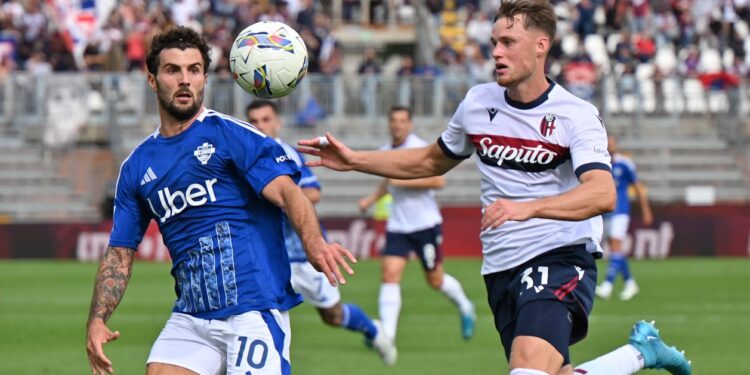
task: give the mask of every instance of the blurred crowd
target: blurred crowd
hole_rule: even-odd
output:
[[[165,0],[155,1],[133,0],[116,1],[100,27],[87,38],[81,59],[69,51],[71,42],[54,1],[34,0],[3,0],[0,10],[0,76],[16,69],[39,74],[54,71],[125,71],[143,69],[147,49],[153,35],[173,24],[191,26],[201,31],[212,46],[213,60],[212,70],[221,73],[228,72],[227,56],[234,38],[244,27],[260,20],[276,20],[295,26],[310,50],[310,73],[336,74],[342,71],[343,56],[330,13],[331,3],[311,0]],[[607,73],[624,79],[639,74],[655,78],[676,76],[702,79],[708,85],[731,85],[748,74],[750,0],[552,0],[558,19],[558,30],[549,61],[548,72],[554,79],[586,90]],[[477,81],[492,80],[493,65],[489,40],[493,15],[501,0],[426,0],[424,4],[438,33],[433,59],[418,62],[414,55],[388,54],[387,50],[365,49],[356,70],[361,74],[431,75],[465,73]],[[395,4],[396,11],[414,8],[409,0],[373,1],[369,12],[372,23],[378,23],[387,18],[388,4]],[[342,0],[343,22],[363,22],[357,15],[360,0]],[[383,67],[394,61],[392,70]]]
[[[258,21],[266,20],[281,21],[294,27],[304,39],[310,51],[310,71],[332,74],[340,70],[341,61],[339,49],[331,32],[331,19],[326,13],[322,12],[313,0],[244,1],[240,0],[171,0],[151,1],[135,0],[113,1],[114,5],[103,21],[101,27],[87,35],[80,62],[71,50],[73,35],[67,30],[65,21],[52,1],[36,0],[2,0],[0,14],[0,76],[17,69],[39,74],[54,71],[124,71],[144,69],[146,55],[152,36],[173,25],[189,26],[203,33],[212,48],[212,71],[221,73],[229,71],[227,57],[235,36],[244,28]]]

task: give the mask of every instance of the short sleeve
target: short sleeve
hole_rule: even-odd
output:
[[[574,170],[577,177],[590,170],[596,169],[605,170],[611,172],[611,160],[610,155],[607,149],[607,135],[603,124],[597,112],[594,110],[580,122],[572,124],[572,130],[569,136],[570,151]]]
[[[308,166],[305,165],[305,159],[303,155],[299,151],[295,150],[296,153],[300,161],[299,170],[300,168],[300,175],[299,186],[304,189],[305,188],[312,188],[316,189],[321,190],[321,186],[317,177]]]
[[[450,158],[460,160],[469,158],[473,152],[473,146],[470,139],[466,133],[464,121],[464,109],[466,101],[464,100],[458,107],[448,124],[448,126],[438,139],[438,143],[442,151]]]
[[[245,179],[259,197],[267,184],[281,175],[289,175],[298,184],[300,177],[300,171],[292,155],[288,155],[284,148],[274,140],[248,129],[239,127],[239,131],[232,133],[228,141],[231,145],[231,156],[236,166]]]
[[[134,185],[129,177],[127,164],[123,164],[121,168],[117,183],[114,201],[113,220],[113,227],[110,235],[109,246],[136,249],[141,241],[150,220],[149,214],[143,210],[143,206],[139,203]]]

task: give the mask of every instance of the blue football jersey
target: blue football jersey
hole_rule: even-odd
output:
[[[284,242],[284,215],[281,209],[262,197],[261,192],[268,183],[279,176],[289,175],[298,183],[300,173],[292,155],[251,125],[206,108],[188,129],[176,136],[162,137],[157,130],[141,143],[122,164],[116,190],[113,228],[109,245],[136,249],[150,220],[156,220],[172,259],[171,273],[175,280],[176,302],[173,310],[206,319],[219,319],[249,311],[269,309],[287,310],[301,302],[301,297],[293,291],[290,282],[290,268]]]
[[[301,177],[298,184],[301,188],[314,188],[320,190],[321,186],[315,174],[304,163],[304,156],[291,146],[278,139],[276,140],[285,150],[288,155],[292,156],[295,163],[299,168],[301,172]],[[301,241],[290,220],[285,216],[284,224],[285,243],[290,262],[307,262],[307,257]]]
[[[637,181],[636,167],[632,160],[620,154],[615,154],[612,158],[612,172],[616,188],[617,199],[616,200],[616,206],[614,210],[611,214],[630,214],[630,203],[628,195],[628,190],[629,186],[636,183]]]

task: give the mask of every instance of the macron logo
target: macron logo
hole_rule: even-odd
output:
[[[149,166],[140,183],[141,187],[142,186],[149,182],[150,182],[156,179],[157,177],[151,168]]]

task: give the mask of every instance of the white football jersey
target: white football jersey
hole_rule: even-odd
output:
[[[569,191],[579,185],[578,177],[587,170],[598,169],[611,171],[606,132],[595,107],[570,93],[552,82],[550,88],[535,101],[528,103],[516,102],[507,96],[505,88],[495,83],[480,84],[469,90],[438,142],[443,151],[452,158],[467,158],[475,151],[477,155],[477,164],[481,174],[482,204],[484,208],[499,198],[524,201],[559,195]],[[484,260],[481,273],[486,274],[513,268],[541,254],[566,245],[585,244],[592,253],[601,251],[602,219],[597,216],[584,221],[567,221],[535,218],[522,222],[510,220],[494,230],[488,229],[480,234],[483,245]]]
[[[393,198],[390,215],[388,219],[386,228],[388,232],[401,233],[410,233],[434,227],[436,225],[442,223],[442,218],[435,197],[434,189],[416,189],[397,187],[389,185],[387,190],[392,194]],[[389,144],[381,147],[381,150],[387,150],[424,147],[429,144],[427,142],[411,132],[407,137],[403,144],[395,147]]]

